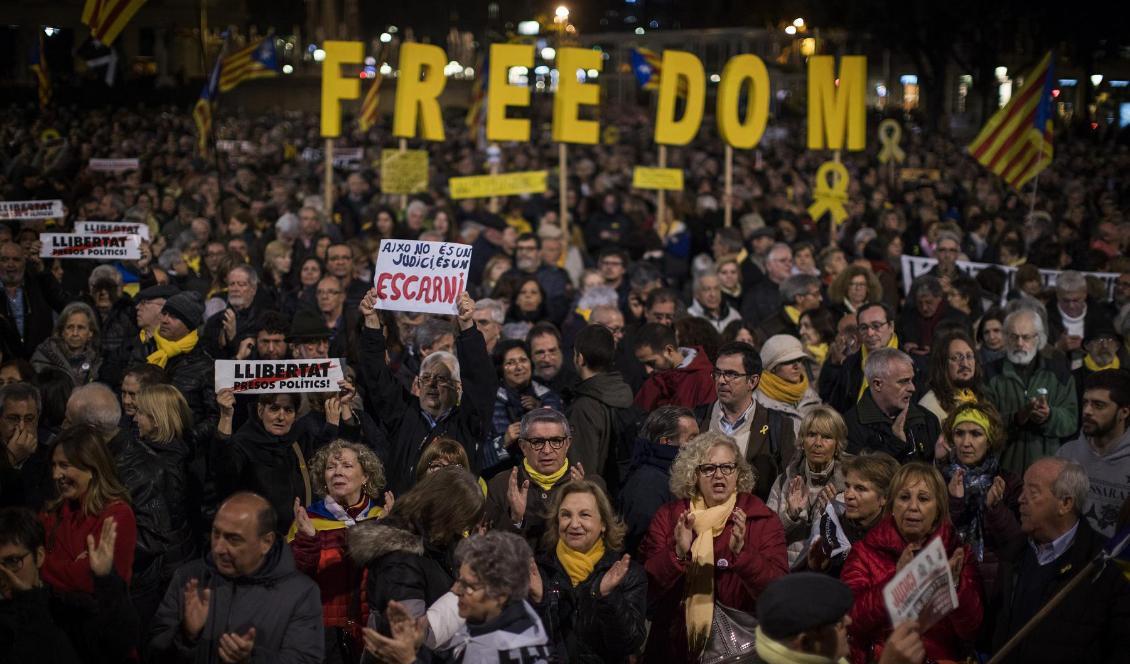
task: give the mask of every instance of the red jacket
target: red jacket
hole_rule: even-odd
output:
[[[868,532],[866,536],[852,547],[841,573],[841,579],[854,593],[854,602],[850,614],[852,622],[848,629],[851,641],[851,659],[857,664],[878,660],[885,642],[892,630],[883,595],[883,588],[895,575],[897,562],[907,543],[895,528],[893,516],[887,516]],[[963,547],[965,556],[957,591],[959,607],[921,636],[929,660],[961,660],[972,645],[979,631],[984,613],[976,565],[969,547],[961,545],[948,520],[930,538],[940,535],[948,555],[952,556],[957,547]]]
[[[65,501],[57,511],[42,512],[39,517],[46,533],[46,559],[40,571],[44,581],[56,591],[94,593],[93,580],[87,556],[87,535],[93,535],[96,544],[100,541],[102,525],[106,518],[113,517],[117,524],[117,538],[115,543],[113,567],[119,576],[128,584],[131,580],[137,537],[136,521],[131,507],[124,501],[114,501],[105,506],[99,514],[93,516],[85,515],[75,502]]]
[[[698,661],[688,653],[684,603],[684,580],[687,564],[675,558],[674,528],[679,516],[691,506],[689,500],[681,499],[663,505],[655,515],[639,551],[648,576],[648,605],[653,619],[643,661]],[[747,514],[746,543],[736,561],[729,547],[732,526],[729,522],[714,541],[715,557],[714,599],[726,606],[751,613],[755,612],[757,598],[770,582],[788,572],[785,536],[778,517],[758,498],[752,494],[738,493],[736,505]]]
[[[713,403],[716,399],[715,385],[711,374],[714,368],[709,358],[701,346],[695,346],[696,355],[686,367],[669,369],[652,373],[643,384],[637,394],[634,403],[640,409],[647,413],[663,405],[678,405],[692,409],[700,405]]]

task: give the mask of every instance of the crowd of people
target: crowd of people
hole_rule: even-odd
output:
[[[429,190],[407,197],[381,194],[377,150],[391,142],[385,128],[347,137],[366,149],[362,163],[335,170],[333,204],[323,200],[321,162],[301,156],[317,144],[316,117],[299,113],[222,116],[218,155],[199,158],[187,113],[148,109],[35,114],[12,106],[0,111],[0,200],[62,199],[64,218],[0,224],[0,453],[0,662],[183,662],[854,662],[977,661],[998,652],[1130,522],[1130,230],[1127,150],[1063,142],[1032,196],[1009,192],[948,139],[908,131],[907,166],[936,170],[937,180],[902,179],[867,153],[849,154],[848,220],[834,230],[807,215],[813,173],[824,157],[804,150],[798,127],[782,120],[758,149],[735,154],[732,225],[724,224],[720,141],[713,135],[669,152],[668,166],[684,170],[688,190],[670,194],[661,219],[654,193],[631,189],[631,167],[655,162],[643,109],[609,106],[603,121],[621,127],[616,143],[571,147],[567,190],[489,200],[449,200],[446,178],[483,172],[486,154],[459,117],[448,117],[448,140],[430,145]],[[1010,652],[1007,662],[1130,662],[1130,583],[1114,565],[1063,597]],[[381,310],[371,286],[381,239],[448,241],[472,246],[468,285],[451,317]],[[251,395],[215,388],[216,360],[343,359],[345,377],[332,391]],[[892,622],[883,596],[887,583],[936,539],[944,548],[959,605],[936,622]],[[147,225],[139,260],[41,259],[40,232],[67,232],[83,219]],[[553,167],[556,151],[547,134],[501,149],[502,172]],[[111,175],[86,168],[90,157],[138,157],[140,169]],[[936,258],[936,266],[903,288],[902,255]],[[1112,293],[1085,272],[1118,273]],[[970,277],[962,259],[998,265]],[[1051,287],[1040,268],[1059,271]]]

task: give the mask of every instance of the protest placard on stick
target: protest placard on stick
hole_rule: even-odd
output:
[[[52,200],[10,201],[0,202],[0,221],[31,219],[40,219],[61,218],[64,214],[62,200]]]
[[[215,360],[215,390],[229,389],[238,394],[261,394],[319,392],[336,392],[339,388],[339,381],[344,380],[344,361],[339,358],[306,360]]]
[[[377,291],[376,309],[450,315],[458,314],[458,297],[466,290],[472,250],[470,246],[456,243],[406,240],[382,240],[374,274],[374,286]]]
[[[145,240],[150,240],[150,229],[146,223],[127,222],[94,221],[80,221],[75,223],[75,234],[111,235],[138,235]]]
[[[140,258],[140,235],[106,235],[67,233],[41,233],[39,237],[41,243],[40,258],[75,259],[136,260]]]

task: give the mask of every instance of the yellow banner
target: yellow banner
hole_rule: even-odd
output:
[[[449,180],[450,196],[452,200],[475,198],[484,198],[496,196],[505,196],[529,193],[545,193],[547,186],[548,171],[540,170],[465,177],[454,177]]]
[[[396,149],[384,149],[381,153],[381,188],[383,193],[400,194],[409,194],[425,192],[428,188],[428,153],[423,150],[409,150],[402,152]]]
[[[674,168],[664,168],[642,167],[634,167],[632,187],[638,189],[647,189],[681,191],[684,187],[683,170]]]

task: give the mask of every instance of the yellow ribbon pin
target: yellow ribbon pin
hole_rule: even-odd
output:
[[[882,121],[878,127],[878,137],[883,146],[878,156],[880,162],[885,164],[893,160],[896,163],[902,163],[906,157],[905,153],[899,145],[901,138],[901,127],[897,120],[889,118]]]
[[[847,189],[849,181],[849,176],[846,167],[841,163],[834,161],[828,161],[821,165],[817,171],[815,180],[814,203],[808,208],[808,212],[815,222],[825,213],[829,213],[836,225],[842,224],[849,216],[844,204],[848,200]]]
[[[760,435],[765,435],[768,431],[770,426],[766,425],[762,425],[764,426],[760,429]]]

